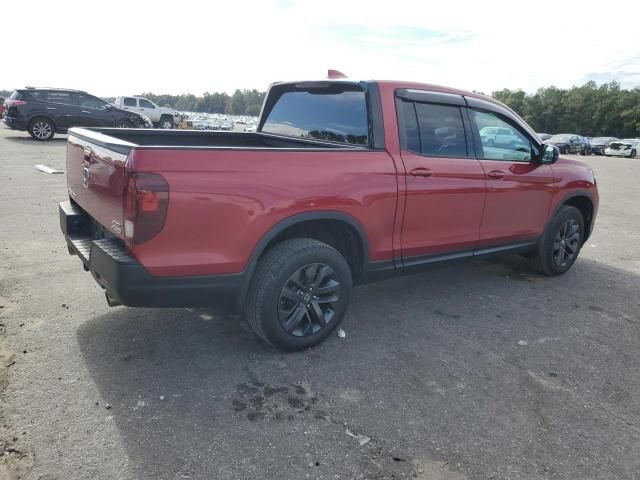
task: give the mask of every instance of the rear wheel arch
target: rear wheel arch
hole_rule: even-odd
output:
[[[287,218],[274,225],[258,242],[252,253],[244,273],[244,277],[237,300],[237,307],[241,308],[247,295],[248,288],[259,261],[269,250],[283,241],[293,238],[309,238],[323,242],[333,247],[344,256],[351,270],[354,283],[361,277],[364,272],[368,257],[369,247],[366,232],[362,224],[351,215],[336,211],[321,211],[297,214]]]
[[[54,128],[54,132],[58,132],[58,128],[57,124],[54,119],[50,116],[45,114],[36,114],[31,117],[27,124],[28,128],[30,129],[31,127],[37,120],[42,119],[46,120],[51,123]]]

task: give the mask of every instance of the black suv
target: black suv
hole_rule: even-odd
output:
[[[64,89],[38,88],[28,88],[16,90],[5,102],[6,110],[4,120],[5,124],[12,129],[26,131],[35,139],[43,141],[50,140],[54,137],[55,133],[66,133],[68,129],[75,126],[80,127],[113,127],[146,128],[152,127],[150,120],[146,116],[116,108],[99,98],[82,91]]]
[[[545,144],[550,144],[558,147],[561,154],[572,154],[577,153],[583,155],[587,155],[591,153],[591,147],[589,141],[585,138],[579,135],[571,134],[557,134],[544,141]]]

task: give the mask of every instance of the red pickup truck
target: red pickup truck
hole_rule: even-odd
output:
[[[527,255],[538,270],[548,275],[562,274],[571,267],[592,230],[598,206],[597,186],[591,169],[580,161],[558,157],[558,148],[542,144],[531,128],[513,111],[493,99],[473,93],[419,83],[337,80],[274,83],[269,89],[256,133],[71,128],[67,148],[68,201],[59,205],[61,226],[71,253],[77,255],[105,291],[109,304],[145,307],[207,306],[226,299],[242,310],[259,337],[280,349],[295,350],[317,345],[333,331],[344,316],[353,285],[390,275],[412,272],[438,262],[506,252]],[[486,137],[497,128],[508,130],[508,135]]]

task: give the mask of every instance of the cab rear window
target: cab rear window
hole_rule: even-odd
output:
[[[296,87],[282,92],[276,100],[268,114],[262,128],[262,132],[295,137],[307,138],[355,145],[368,145],[368,124],[366,99],[364,91],[358,86],[353,85],[345,86],[328,85],[324,86]]]

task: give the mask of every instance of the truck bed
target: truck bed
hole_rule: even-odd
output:
[[[90,141],[94,144],[126,154],[134,147],[144,147],[153,148],[157,147],[185,149],[194,148],[234,148],[251,149],[255,148],[316,149],[362,149],[366,147],[355,145],[348,145],[310,139],[300,139],[285,137],[258,132],[244,132],[146,129],[108,128],[71,128],[69,134]]]

